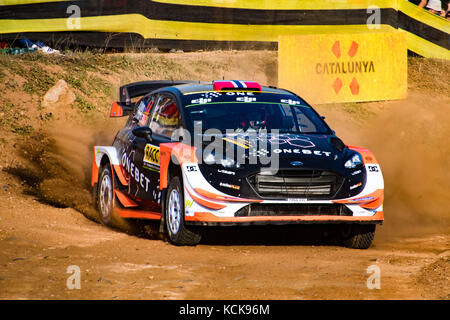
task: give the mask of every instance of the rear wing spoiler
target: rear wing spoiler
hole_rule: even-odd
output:
[[[178,85],[192,83],[196,82],[194,81],[168,80],[163,81],[161,80],[156,80],[154,81],[144,81],[131,83],[120,87],[120,102],[127,105],[131,105],[131,99],[137,97],[142,96],[155,90],[165,87]]]
[[[197,81],[168,80],[155,80],[153,81],[144,81],[131,83],[120,87],[119,92],[119,101],[114,102],[110,113],[110,117],[121,117],[127,115],[134,110],[135,104],[131,100],[134,98],[146,95],[146,94],[158,89],[166,87],[184,84],[193,83]]]

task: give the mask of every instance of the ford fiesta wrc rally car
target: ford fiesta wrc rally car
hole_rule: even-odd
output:
[[[383,222],[384,183],[380,166],[375,157],[368,149],[345,145],[317,112],[299,96],[289,91],[272,87],[264,87],[254,81],[221,81],[210,82],[178,81],[147,81],[128,84],[120,88],[120,100],[113,103],[110,117],[128,117],[125,126],[117,133],[111,146],[95,146],[92,167],[92,181],[93,193],[102,223],[112,225],[115,219],[126,218],[160,220],[160,230],[167,233],[170,242],[177,245],[196,245],[201,239],[202,230],[209,226],[280,224],[336,224],[342,228],[342,240],[346,246],[354,248],[369,248],[373,239],[376,225]]]

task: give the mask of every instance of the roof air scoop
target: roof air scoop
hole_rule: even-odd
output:
[[[259,83],[252,81],[230,80],[222,80],[218,81],[214,81],[213,83],[213,87],[215,91],[230,90],[254,91],[261,91],[261,86]]]

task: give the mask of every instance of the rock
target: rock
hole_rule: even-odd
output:
[[[13,261],[18,261],[25,260],[25,258],[14,258]]]
[[[111,284],[113,283],[109,280],[103,277],[101,277],[96,281],[100,282],[103,281],[101,282],[105,282]]]
[[[70,89],[67,83],[61,78],[53,87],[49,89],[47,93],[44,95],[42,105],[45,108],[56,109],[59,107],[69,106],[75,101],[76,97],[74,93]]]

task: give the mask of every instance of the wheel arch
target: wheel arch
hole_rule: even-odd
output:
[[[160,145],[160,189],[162,190],[167,188],[169,184],[171,176],[169,175],[175,172],[178,173],[178,169],[181,178],[183,178],[181,166],[185,163],[199,162],[195,154],[195,148],[191,146],[185,144],[181,142],[176,142],[174,143],[165,143]]]
[[[111,167],[112,172],[114,175],[114,179],[116,183],[117,179],[121,185],[127,186],[128,182],[123,171],[121,167],[120,162],[119,154],[116,148],[112,146],[94,146],[94,154],[92,168],[92,184],[93,188],[98,181],[99,173],[99,169],[103,166],[108,163]]]

